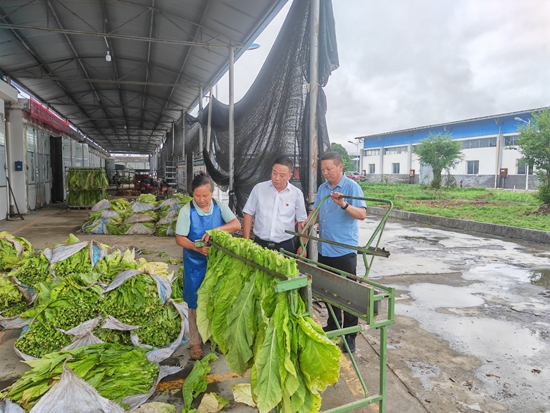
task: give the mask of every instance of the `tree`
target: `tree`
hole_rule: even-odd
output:
[[[437,134],[435,135],[430,132],[427,138],[423,139],[414,149],[414,153],[419,156],[421,165],[431,165],[433,172],[433,179],[430,186],[435,189],[440,188],[442,180],[441,174],[443,170],[448,170],[456,165],[462,160],[463,156],[461,152],[462,146],[461,142],[452,140],[451,134]]]
[[[538,191],[538,198],[543,202],[550,205],[550,109],[532,113],[535,122],[529,122],[526,124],[518,127],[520,134],[517,143],[520,152],[523,156],[525,162],[534,165],[539,182]]]
[[[341,145],[337,143],[332,143],[330,147],[331,151],[339,153],[342,157],[343,161],[343,170],[346,171],[350,171],[352,162],[350,157],[346,149]]]

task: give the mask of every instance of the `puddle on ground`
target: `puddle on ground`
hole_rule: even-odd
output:
[[[454,287],[440,284],[422,283],[410,285],[410,295],[419,305],[434,309],[442,307],[453,308],[464,308],[468,307],[479,306],[486,302],[483,298],[473,295],[471,291],[466,287]]]
[[[544,268],[542,269],[531,269],[527,271],[531,284],[533,284],[550,290],[550,268]]]
[[[446,239],[448,237],[430,237],[416,236],[418,237],[412,236],[405,236],[402,238],[412,241],[426,242],[433,245],[437,244],[442,240]]]

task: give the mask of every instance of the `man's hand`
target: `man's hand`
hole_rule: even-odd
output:
[[[345,200],[342,196],[342,194],[338,192],[333,192],[331,195],[331,199],[338,205],[342,208],[346,205],[347,202]]]
[[[297,250],[297,255],[298,255],[305,258],[307,255],[307,249],[303,248],[301,247],[303,246],[299,246]]]

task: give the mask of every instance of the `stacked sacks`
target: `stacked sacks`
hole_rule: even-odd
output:
[[[133,215],[132,215],[125,220],[125,224],[130,226],[125,233],[127,235],[152,235],[154,232],[158,215],[155,211],[157,208],[158,204],[154,195],[150,194],[142,194],[132,206]]]
[[[153,194],[143,194],[132,205],[122,198],[109,201],[103,200],[94,206],[88,220],[82,227],[81,231],[86,234],[137,235],[175,236],[175,228],[180,208],[192,200],[191,196],[176,194],[159,204]]]

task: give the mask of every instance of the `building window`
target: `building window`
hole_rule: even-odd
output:
[[[526,168],[527,164],[521,159],[518,159],[517,162],[517,174],[520,175],[525,175],[526,173]],[[530,164],[529,167],[529,175],[533,175],[533,164]]]
[[[505,139],[505,146],[517,146],[517,140],[519,137],[519,135],[516,135],[512,136],[506,136]]]
[[[375,174],[375,164],[369,164],[369,174]]]
[[[380,155],[380,149],[372,149],[368,150],[364,150],[364,156],[376,156]]]
[[[386,155],[396,154],[407,153],[407,146],[399,146],[401,147],[397,147],[385,148],[384,153]]]
[[[400,163],[392,163],[392,166],[393,174],[399,174],[400,172]]]
[[[485,138],[469,140],[462,141],[463,147],[463,149],[481,148],[486,147],[496,147],[497,140],[496,136],[492,138]]]
[[[479,161],[477,160],[475,161],[467,161],[467,174],[479,174]]]

